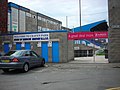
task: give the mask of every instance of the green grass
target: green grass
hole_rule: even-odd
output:
[[[102,53],[104,54],[95,54],[98,56],[104,56],[106,54]]]

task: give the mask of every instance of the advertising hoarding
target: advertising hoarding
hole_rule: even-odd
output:
[[[85,39],[89,39],[102,38],[108,38],[108,32],[76,32],[74,33],[68,33],[68,40],[76,40]]]

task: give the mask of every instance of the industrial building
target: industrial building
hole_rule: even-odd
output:
[[[62,22],[53,18],[50,17],[37,12],[36,12],[24,7],[11,2],[8,3],[8,7],[6,6],[4,7],[8,8],[8,11],[5,11],[8,13],[8,17],[5,18],[8,18],[7,22],[6,27],[8,26],[7,31],[6,33],[2,33],[0,36],[0,52],[2,52],[6,53],[11,50],[23,50],[21,49],[29,50],[33,50],[43,57],[44,57],[46,62],[57,63],[63,62],[67,62],[74,59],[74,52],[73,45],[73,41],[68,41],[67,36],[69,28],[64,27],[62,26]],[[1,31],[3,30],[2,28]],[[66,29],[68,30],[63,30]],[[7,2],[6,3],[7,5]]]
[[[8,32],[32,32],[48,31],[51,30],[62,30],[62,22],[50,17],[37,12],[36,12],[24,7],[11,2],[9,2],[8,5]]]

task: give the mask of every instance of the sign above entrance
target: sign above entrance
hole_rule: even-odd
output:
[[[68,33],[68,40],[76,40],[85,39],[89,39],[102,38],[108,38],[108,32],[77,32],[75,33]]]
[[[37,41],[49,41],[49,33],[37,33],[35,34],[25,34],[13,35],[13,41],[16,42],[24,42]]]

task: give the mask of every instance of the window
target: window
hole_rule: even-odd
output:
[[[14,8],[12,8],[12,14],[11,12],[12,18],[12,31],[14,32],[18,32],[18,9]]]
[[[38,26],[38,31],[41,31],[42,29],[42,27],[40,26]]]
[[[45,18],[41,18],[43,19],[41,20],[45,22],[47,20]]]
[[[30,56],[30,52],[28,51],[27,51],[23,54],[26,56]]]
[[[32,56],[37,57],[35,58],[39,57],[35,52],[31,51],[30,54]]]
[[[25,32],[26,28],[25,22],[26,24],[25,17],[25,12],[21,10],[19,10],[19,32]]]
[[[31,17],[31,14],[30,13],[26,13],[26,16]]]
[[[38,20],[41,20],[41,18],[42,17],[38,16]]]
[[[47,23],[50,23],[50,20],[47,20]]]
[[[32,15],[32,18],[36,19],[36,15]]]

